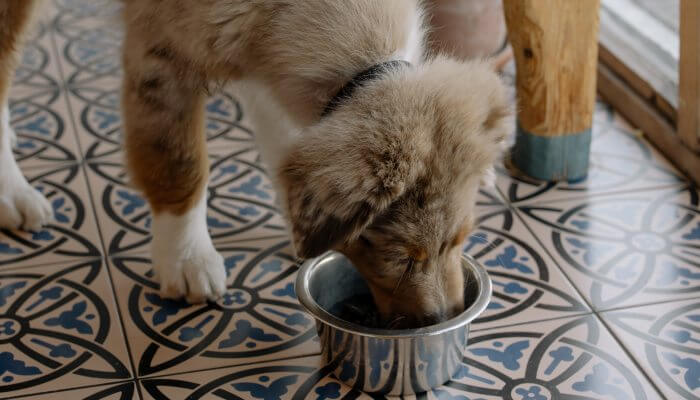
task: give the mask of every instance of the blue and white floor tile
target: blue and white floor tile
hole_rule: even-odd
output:
[[[297,267],[286,239],[269,239],[218,245],[218,249],[224,257],[228,276],[226,294],[216,303],[190,305],[184,302],[162,299],[157,292],[158,284],[154,281],[150,260],[143,255],[123,255],[111,257],[113,281],[130,345],[139,376],[189,371],[307,355],[320,353],[312,318],[301,311],[294,290],[294,280]]]
[[[648,383],[595,316],[589,315],[584,317],[560,319],[544,323],[475,332],[470,338],[469,356],[463,360],[463,366],[452,382],[429,393],[420,394],[414,398],[446,400],[483,399],[543,400],[556,399],[656,399],[660,396]],[[341,384],[320,367],[320,357],[311,357],[248,366],[241,368],[231,368],[143,380],[144,397],[157,400],[178,398],[201,399],[237,398],[258,399],[369,399],[370,397]]]
[[[646,372],[657,384],[668,399],[700,399],[700,299],[689,300],[627,309],[603,313],[602,317],[609,325],[620,340]]]
[[[73,164],[80,160],[80,156],[76,140],[68,125],[71,120],[66,120],[64,116],[68,114],[64,96],[58,91],[48,91],[27,92],[18,95],[13,93],[10,99],[10,122],[17,135],[17,141],[14,154],[21,168],[51,167],[59,165]]]
[[[0,382],[0,396],[8,394],[15,396],[58,389],[123,381],[132,377],[131,367],[106,268],[100,258],[54,266],[0,272]]]
[[[247,148],[235,143],[223,145],[223,149],[211,150],[210,182],[208,188],[208,223],[210,232],[215,242],[224,242],[284,236],[285,232],[283,217],[275,202],[275,195],[271,183],[259,161],[257,151],[251,142]],[[124,166],[119,152],[86,161],[94,201],[101,206],[96,210],[108,254],[143,252],[149,250],[151,216],[146,201],[139,192],[128,184]],[[225,143],[226,139],[214,139]]]
[[[73,259],[101,257],[101,249],[97,227],[89,198],[89,194],[84,175],[79,164],[68,164],[54,169],[34,168],[23,171],[31,184],[46,196],[54,211],[54,221],[39,231],[28,232],[20,231],[0,230],[0,270],[46,264],[53,264]]]
[[[477,210],[479,217],[477,228],[464,245],[464,252],[471,255],[486,267],[492,279],[493,287],[493,298],[486,311],[475,322],[473,329],[482,329],[509,325],[531,321],[565,317],[590,312],[584,300],[577,293],[541,246],[536,242],[527,228],[512,209],[505,204],[493,192],[482,192],[479,197]]]
[[[48,24],[44,23],[36,26],[23,51],[20,64],[13,79],[9,102],[11,115],[10,122],[17,135],[17,142],[14,153],[19,165],[23,168],[54,166],[58,163],[75,163],[80,157],[76,139],[71,130],[66,97],[61,91],[61,81],[58,61],[54,54],[54,49]]]
[[[700,297],[700,210],[697,190],[689,185],[600,196],[551,201],[546,194],[533,201],[517,206],[518,211],[565,272],[594,307],[599,310],[695,297]]]
[[[283,218],[274,201],[275,195],[255,147],[253,130],[234,90],[227,88],[213,94],[206,104],[206,128],[211,165],[208,195],[208,223],[216,244],[226,259],[228,292],[219,302],[195,306],[159,298],[148,257],[150,214],[144,198],[128,184],[122,158],[119,102],[121,29],[118,18],[118,2],[111,0],[53,0],[26,48],[11,91],[12,124],[19,134],[15,153],[28,179],[50,199],[57,221],[39,232],[0,231],[0,398],[143,399],[213,398],[270,399],[352,399],[369,397],[344,386],[320,368],[313,320],[296,303],[293,283],[297,267],[285,235]],[[700,290],[700,213],[698,193],[664,158],[602,102],[596,110],[591,174],[584,181],[550,184],[509,177],[502,168],[495,190],[482,191],[477,209],[480,224],[463,249],[487,266],[494,283],[494,297],[487,311],[474,323],[464,367],[452,382],[418,399],[667,399],[698,398],[698,321]]]
[[[631,360],[627,357],[601,322],[593,315],[562,319],[534,324],[527,324],[472,333],[469,340],[469,356],[464,359],[465,368],[454,380],[432,394],[436,399],[451,399],[476,398],[525,400],[532,399],[655,399],[659,397]]]
[[[60,74],[58,66],[60,60],[54,56],[52,41],[52,33],[49,20],[45,19],[42,21],[38,21],[29,31],[21,56],[20,63],[16,69],[12,80],[13,92],[39,91],[52,90],[56,91],[60,89]]]

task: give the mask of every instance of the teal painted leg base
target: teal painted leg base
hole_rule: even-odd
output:
[[[578,133],[564,136],[548,137],[538,136],[524,130],[518,124],[516,143],[512,152],[512,163],[518,170],[535,179],[550,181],[568,181],[585,179],[588,171],[591,137],[591,129]]]

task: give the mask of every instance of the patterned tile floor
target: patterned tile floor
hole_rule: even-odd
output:
[[[24,53],[11,95],[12,124],[19,135],[16,155],[29,180],[50,199],[56,213],[56,223],[39,232],[0,231],[0,398],[141,399],[354,399],[367,397],[341,385],[318,366],[319,349],[311,318],[299,311],[292,285],[296,269],[269,183],[252,141],[252,130],[232,90],[214,95],[207,104],[207,129],[212,159],[208,222],[229,273],[229,292],[218,303],[194,306],[158,297],[147,254],[150,218],[145,201],[126,184],[120,149],[120,118],[118,109],[120,29],[113,0],[54,0]],[[468,357],[453,381],[419,399],[698,399],[700,395],[700,214],[698,192],[637,133],[602,103],[595,116],[595,135],[589,179],[579,182],[552,184],[511,177],[502,170],[495,190],[482,192],[479,201],[480,226],[464,247],[489,269],[495,288],[493,302],[474,325]]]

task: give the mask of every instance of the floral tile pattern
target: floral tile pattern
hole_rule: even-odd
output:
[[[125,380],[132,376],[131,369],[114,302],[111,296],[103,296],[111,291],[106,269],[100,258],[58,266],[0,272],[0,391],[17,395],[28,392],[38,392],[60,388]]]
[[[466,398],[527,400],[572,399],[656,399],[660,395],[637,373],[634,365],[615,344],[614,340],[597,318],[591,315],[578,318],[558,320],[536,325],[524,325],[510,328],[480,331],[470,337],[469,356],[464,359],[462,368],[448,384],[431,392],[417,395],[417,399],[447,399],[462,400]],[[281,399],[369,399],[370,397],[341,384],[320,366],[320,357],[265,363],[249,367],[223,369],[151,379],[141,380],[145,395],[157,400],[179,398],[199,399],[220,398]]]
[[[219,150],[212,150],[210,177],[208,189],[208,211],[207,222],[214,242],[224,242],[257,238],[265,238],[285,235],[284,221],[275,203],[275,195],[269,179],[259,161],[257,152],[254,147],[243,148],[239,149],[237,144],[229,144],[227,151],[223,153]],[[120,152],[87,161],[88,175],[95,203],[100,205],[97,211],[108,254],[144,251],[149,250],[151,217],[147,203],[138,191],[128,184]]]
[[[153,281],[151,263],[146,257],[138,255],[115,256],[111,260],[115,286],[126,329],[135,357],[134,362],[140,376],[186,371],[319,353],[313,319],[302,312],[294,291],[294,280],[297,267],[294,259],[291,255],[288,240],[249,241],[217,246],[226,261],[228,292],[215,303],[191,305],[184,302],[164,299],[157,294],[158,284]]]
[[[550,201],[546,195],[539,197],[540,201],[518,206],[518,210],[558,262],[596,309],[601,310],[617,307],[694,297],[700,297],[700,210],[697,189],[687,186],[662,188],[650,191],[638,191],[599,197]]]
[[[458,399],[465,394],[470,398],[509,398],[518,400],[571,398],[640,399],[655,399],[659,396],[643,377],[639,375],[633,363],[625,355],[597,317],[590,315],[581,317],[555,320],[536,324],[528,324],[484,331],[474,332],[469,339],[469,356],[464,359],[464,368],[444,388],[433,391],[434,399]]]
[[[602,313],[603,317],[609,324],[625,346],[654,380],[669,399],[696,399],[700,397],[700,300],[696,299]]]
[[[69,132],[69,128],[65,124],[65,120],[60,116],[68,114],[65,99],[58,91],[46,90],[48,91],[27,92],[23,95],[13,95],[10,99],[11,126],[17,135],[17,141],[14,154],[21,168],[49,167],[61,164],[72,164],[79,160],[79,153],[76,138]]]
[[[56,214],[55,222],[38,232],[0,231],[0,398],[151,399],[365,399],[372,398],[341,384],[319,364],[319,347],[312,318],[297,303],[293,285],[297,268],[274,193],[254,142],[255,127],[250,125],[235,90],[227,87],[211,95],[206,105],[206,131],[211,164],[208,191],[208,224],[216,245],[226,260],[228,292],[219,302],[196,305],[160,298],[148,254],[151,218],[147,203],[126,177],[121,146],[121,117],[119,108],[121,27],[118,19],[119,3],[112,0],[52,0],[26,47],[11,93],[11,124],[19,135],[15,155],[28,180],[48,197]],[[453,381],[417,399],[615,399],[698,398],[700,284],[700,201],[698,191],[605,103],[597,104],[589,177],[576,182],[543,183],[512,175],[501,167],[496,188],[481,191],[477,206],[478,226],[463,248],[487,268],[494,284],[493,301],[472,326],[468,356]]]
[[[584,300],[579,296],[560,271],[552,267],[554,262],[536,242],[522,222],[508,206],[500,201],[497,194],[482,191],[478,200],[479,222],[474,232],[464,245],[464,252],[470,254],[487,268],[493,283],[493,298],[487,309],[475,322],[472,329],[480,329],[515,324],[532,320],[532,315],[537,314],[539,319],[547,319],[591,312]]]
[[[45,24],[37,24],[23,51],[21,63],[15,73],[10,94],[10,123],[17,135],[17,141],[14,151],[15,157],[22,168],[54,166],[58,163],[74,163],[80,158],[75,136],[70,131],[69,122],[64,117],[68,112],[66,98],[60,89],[61,82],[57,59],[53,57],[50,31]]]
[[[25,176],[34,187],[45,195],[53,207],[54,213],[54,222],[39,231],[31,232],[0,230],[0,270],[25,266],[62,262],[70,259],[99,257],[101,253],[96,224],[89,200],[89,193],[81,167],[78,163],[52,169],[31,169],[25,171]]]
[[[41,21],[38,21],[30,30],[22,52],[20,63],[16,69],[12,81],[12,94],[17,95],[28,92],[35,91],[58,91],[60,88],[60,83],[59,60],[53,56],[52,35],[50,24],[45,18]]]

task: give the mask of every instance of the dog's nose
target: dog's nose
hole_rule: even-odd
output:
[[[422,326],[427,326],[436,324],[444,321],[447,319],[444,313],[430,313],[426,314],[420,318],[420,322]]]

